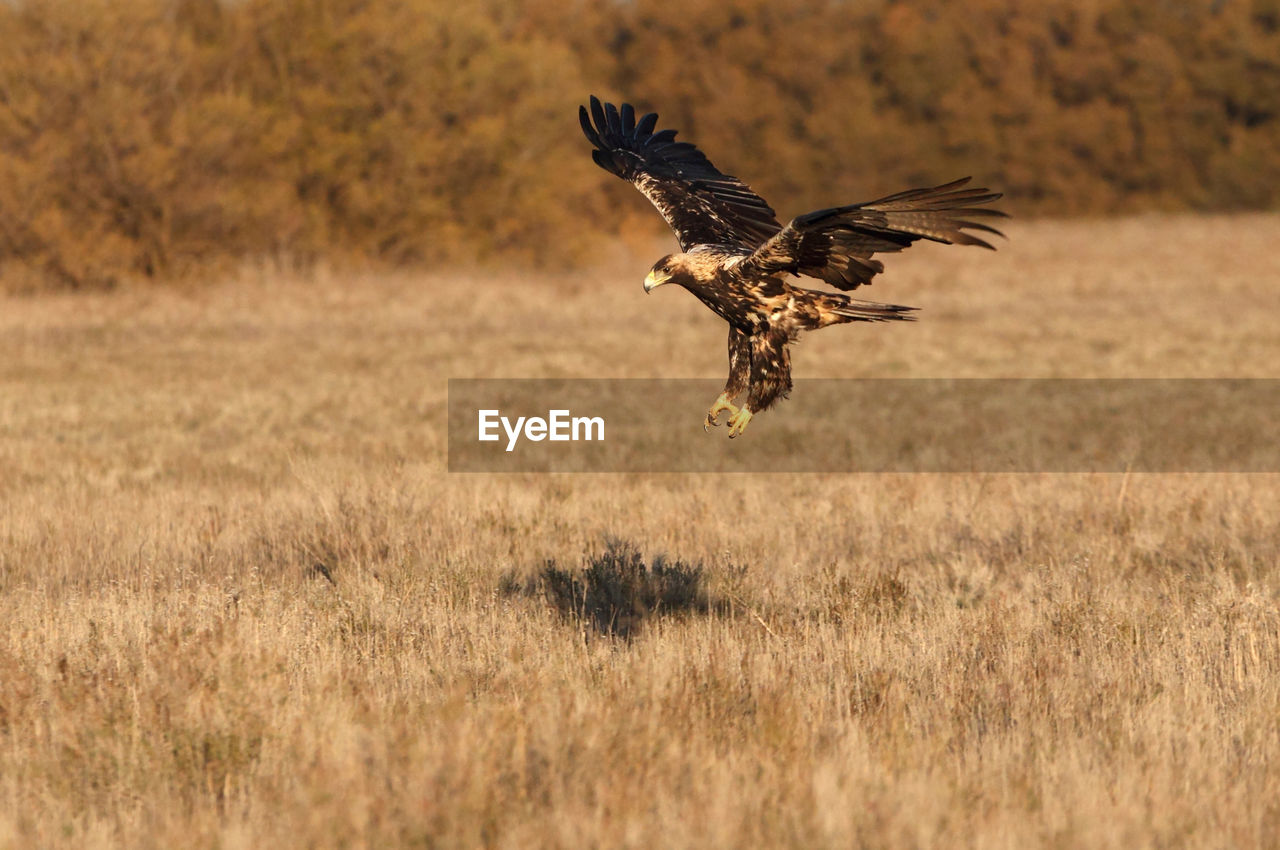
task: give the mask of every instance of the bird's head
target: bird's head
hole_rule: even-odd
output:
[[[665,257],[653,265],[644,282],[644,288],[647,293],[660,286],[670,282],[683,283],[685,278],[691,277],[689,270],[682,261],[682,255],[673,254]]]

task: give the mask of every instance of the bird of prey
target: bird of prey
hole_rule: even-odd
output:
[[[1002,197],[984,188],[966,188],[968,177],[938,186],[905,191],[863,203],[832,207],[800,215],[782,227],[770,206],[738,178],[720,172],[694,144],[675,141],[676,130],[657,130],[656,112],[638,118],[632,104],[616,106],[593,97],[578,113],[596,165],[634,184],[652,203],[675,232],[681,251],[656,261],[643,283],[646,293],[669,282],[683,286],[728,323],[729,376],[723,391],[708,410],[704,428],[717,425],[720,414],[728,412],[729,437],[740,436],[754,416],[788,395],[792,386],[788,346],[802,332],[854,321],[912,320],[915,308],[860,300],[841,294],[798,287],[787,279],[791,276],[812,276],[844,292],[869,283],[884,267],[873,255],[900,251],[918,240],[993,248],[988,242],[967,230],[1003,236],[997,229],[974,219],[1004,217],[1001,211],[979,207]],[[733,402],[745,392],[747,397],[739,408]]]

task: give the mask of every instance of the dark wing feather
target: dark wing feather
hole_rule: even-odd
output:
[[[594,147],[591,158],[604,169],[633,183],[654,205],[675,232],[683,251],[701,243],[753,249],[782,229],[771,207],[738,178],[721,173],[692,143],[675,142],[676,130],[654,131],[658,115],[648,113],[637,121],[633,106],[624,103],[620,108],[591,96],[589,109],[581,106],[579,116],[584,134]]]
[[[974,245],[994,249],[988,242],[966,230],[1002,235],[997,229],[973,219],[1007,217],[1002,211],[977,207],[1000,198],[1001,194],[978,188],[961,189],[969,181],[968,177],[937,187],[909,190],[870,202],[815,211],[796,218],[741,263],[743,274],[772,274],[782,271],[819,278],[845,292],[867,283],[884,268],[881,262],[871,258],[874,253],[899,252],[921,238],[948,244]]]

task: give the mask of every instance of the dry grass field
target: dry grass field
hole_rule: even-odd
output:
[[[0,300],[0,847],[221,847],[1280,847],[1280,475],[1173,475],[449,475],[444,468],[447,377],[723,377],[723,324],[677,288],[642,294],[641,277],[666,243],[632,257],[601,256],[598,271],[551,279],[506,272],[388,276],[259,271],[203,288]],[[1015,223],[1000,253],[923,246],[897,258],[867,297],[924,307],[919,324],[833,328],[806,339],[794,356],[798,377],[1112,376],[1280,377],[1280,216]],[[652,613],[628,639],[607,636],[510,587],[533,582],[547,558],[575,568],[609,536],[702,567],[708,607]],[[704,411],[695,408],[673,428],[697,428]]]

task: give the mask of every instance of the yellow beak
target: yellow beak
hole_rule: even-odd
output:
[[[662,272],[651,271],[647,276],[644,282],[644,288],[646,293],[650,292],[655,288],[669,282],[671,278],[670,275]]]

